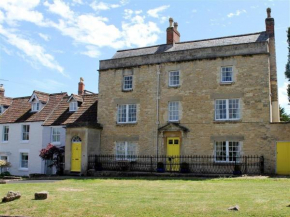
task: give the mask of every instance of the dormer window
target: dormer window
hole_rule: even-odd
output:
[[[78,107],[78,105],[77,101],[71,101],[69,105],[69,111],[77,111]]]
[[[4,112],[4,108],[1,104],[0,107],[0,115]]]
[[[40,103],[38,102],[33,102],[32,105],[32,112],[38,112],[40,109]]]

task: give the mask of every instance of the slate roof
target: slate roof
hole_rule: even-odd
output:
[[[77,111],[73,112],[69,112],[69,104],[68,99],[72,96],[65,96],[48,118],[44,123],[43,126],[48,126],[65,125],[73,127],[74,126],[92,126],[101,128],[101,127],[97,122],[97,112],[98,98],[98,94],[85,94],[83,95],[78,95],[78,97],[81,97],[83,101],[82,103],[79,103],[79,107]]]
[[[45,121],[48,116],[49,116],[51,112],[58,104],[62,99],[65,96],[67,96],[67,93],[62,93],[48,94],[40,92],[35,91],[33,92],[37,92],[40,96],[41,100],[45,100],[46,103],[42,109],[38,112],[31,112],[31,105],[29,102],[30,96],[17,98],[13,98],[11,104],[7,110],[0,116],[0,124],[7,123],[13,123],[30,122]],[[48,98],[45,98],[47,94]]]
[[[166,53],[178,51],[195,49],[202,48],[222,46],[242,44],[253,43],[265,42],[268,40],[268,36],[266,32],[259,32],[257,33],[253,33],[249,34],[239,35],[225,37],[209,39],[193,41],[175,43],[175,46],[165,44],[148,47],[138,48],[137,49],[121,50],[116,52],[112,59],[115,59],[139,56],[162,53]]]

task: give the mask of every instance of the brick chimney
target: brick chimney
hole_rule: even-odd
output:
[[[4,97],[5,91],[5,90],[2,83],[1,85],[0,83],[0,96]]]
[[[176,22],[174,22],[174,27],[173,24],[173,18],[169,18],[169,27],[167,29],[167,42],[165,43],[169,44],[173,44],[177,42],[180,42],[180,34],[177,29],[178,27],[178,23]]]
[[[81,76],[80,81],[78,84],[78,95],[83,95],[84,93],[85,87],[84,80]]]
[[[269,55],[270,67],[270,82],[271,90],[270,88],[271,94],[271,114],[272,112],[271,118],[271,122],[280,122],[280,117],[279,108],[278,97],[277,76],[276,57],[275,44],[274,23],[274,18],[271,17],[271,8],[267,8],[267,17],[265,20],[266,28],[266,32],[268,36],[269,39],[268,44],[270,56]]]

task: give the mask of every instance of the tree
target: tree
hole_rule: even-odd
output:
[[[289,122],[290,120],[290,115],[288,115],[285,111],[285,109],[280,106],[279,105],[280,113],[280,121]]]
[[[52,167],[55,166],[57,170],[57,174],[60,175],[64,174],[63,173],[63,167],[62,162],[63,164],[63,159],[65,150],[64,147],[57,147],[49,143],[46,148],[45,148],[40,151],[40,155],[39,155],[42,159],[43,160],[52,160],[52,164],[48,166]]]
[[[290,27],[288,27],[287,35],[288,49],[288,60],[287,62],[285,71],[285,75],[289,82],[290,80]],[[290,84],[288,84],[287,92],[288,96],[288,99],[290,103]]]

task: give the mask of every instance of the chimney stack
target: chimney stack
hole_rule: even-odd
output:
[[[2,83],[1,85],[0,83],[0,96],[4,97],[5,90]]]
[[[271,106],[271,114],[272,112],[271,118],[271,122],[280,122],[279,104],[278,99],[277,75],[276,58],[275,44],[274,23],[274,18],[271,17],[271,8],[267,8],[267,17],[265,20],[266,28],[266,32],[268,36],[269,40],[268,41],[269,54],[270,54],[269,58],[270,66],[270,76]]]
[[[84,80],[81,76],[80,81],[78,84],[78,95],[83,95],[84,93],[85,87]]]
[[[173,18],[169,18],[169,27],[167,29],[167,42],[165,43],[169,44],[173,44],[172,45],[177,42],[180,42],[180,34],[177,29],[178,25],[178,23],[176,22],[174,22],[174,27],[173,24]]]

